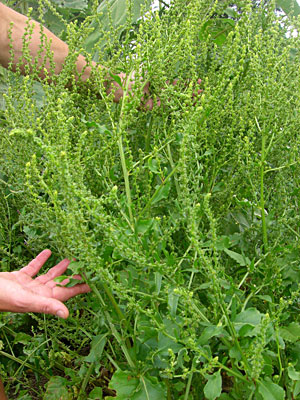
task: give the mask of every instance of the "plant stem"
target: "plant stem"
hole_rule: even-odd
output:
[[[127,168],[122,138],[123,124],[123,116],[128,90],[131,77],[132,74],[130,73],[126,81],[125,89],[123,94],[122,101],[121,110],[119,119],[118,134],[118,145],[121,162],[124,180],[125,186],[125,190],[127,199],[127,203],[130,221],[131,221],[132,225],[134,225],[134,220],[132,212],[132,203],[130,186],[129,181],[129,176]]]
[[[1,355],[10,359],[20,364],[22,365],[20,366],[25,366],[33,371],[34,371],[39,374],[43,375],[48,379],[50,379],[51,376],[45,371],[34,366],[26,362],[25,362],[17,357],[13,356],[8,353],[4,352],[5,351],[0,350],[0,355]]]
[[[166,383],[167,391],[167,400],[172,400],[172,396],[170,384],[169,379],[164,379],[165,385]]]
[[[109,298],[117,314],[120,319],[120,321],[124,320],[125,317],[118,305],[110,289],[106,283],[104,282],[102,282],[102,285],[105,291],[105,292]]]
[[[264,182],[265,166],[266,150],[265,146],[266,142],[266,138],[264,132],[260,127],[259,123],[256,117],[255,118],[256,124],[258,128],[258,129],[262,136],[261,157],[260,179],[260,207],[261,211],[262,227],[262,231],[264,247],[265,254],[268,250],[268,242],[267,231],[265,215],[265,211],[264,190]]]
[[[80,390],[78,394],[78,399],[84,399],[83,395],[86,396],[86,387],[88,383],[90,377],[92,373],[94,366],[94,362],[92,362],[89,367],[87,372],[86,373],[81,385]]]
[[[265,213],[264,189],[264,182],[265,154],[265,136],[263,133],[262,138],[261,162],[260,181],[260,206],[261,210],[262,226],[263,239],[264,247],[265,254],[268,250],[268,242],[267,231]]]
[[[132,225],[134,221],[132,211],[132,203],[130,186],[129,181],[129,176],[127,168],[126,163],[123,145],[122,138],[121,134],[118,140],[118,145],[120,156],[123,173],[125,186],[125,190],[127,199],[127,203],[130,221],[131,221]]]
[[[193,375],[192,371],[189,376],[187,384],[186,389],[184,400],[188,400],[189,396],[188,398],[190,390],[193,376]]]
[[[131,346],[129,340],[130,339],[123,340],[119,333],[116,329],[114,325],[111,320],[111,318],[108,312],[104,310],[104,313],[106,317],[112,333],[118,342],[126,358],[129,365],[134,368],[135,366],[134,362],[133,362],[128,350]],[[106,284],[105,285],[108,291],[107,294],[110,293],[109,297],[113,304],[117,313],[120,318],[120,321],[126,321],[127,326],[127,322],[124,316],[124,315],[117,304],[110,290]],[[92,290],[93,290],[99,299],[102,305],[105,306],[105,303],[100,293],[95,285],[91,285]]]
[[[167,146],[167,150],[169,158],[169,160],[172,170],[175,168],[175,164],[174,164],[172,155],[170,145],[168,142]],[[178,183],[177,175],[175,172],[174,176],[174,180],[177,193],[178,197],[180,193],[180,191]]]

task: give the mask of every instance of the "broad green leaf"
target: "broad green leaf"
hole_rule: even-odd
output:
[[[103,392],[102,388],[98,387],[94,388],[89,394],[89,396],[88,400],[102,400],[103,398]]]
[[[111,20],[114,29],[116,29],[121,25],[125,24],[127,18],[129,13],[131,17],[130,23],[134,23],[140,18],[143,6],[145,6],[145,10],[149,9],[151,4],[151,0],[132,0],[128,2],[124,0],[103,0],[97,10],[98,14],[97,18],[92,22],[90,27],[94,29],[85,42],[85,47],[87,51],[91,52],[96,43],[102,38],[103,34],[102,32],[108,31],[110,27],[110,22]],[[128,3],[131,5],[131,9],[129,11],[127,8]]]
[[[111,398],[117,400],[162,400],[166,399],[166,390],[163,385],[158,382],[157,378],[151,377],[140,376],[139,380],[128,371],[117,370],[114,374],[110,382],[109,387],[116,391],[116,397]]]
[[[262,395],[263,399],[264,400],[284,400],[285,396],[285,392],[283,388],[269,380],[263,380],[265,381],[260,381],[258,384],[258,392]]]
[[[205,328],[200,337],[197,343],[200,345],[203,345],[207,343],[209,339],[216,336],[225,335],[227,336],[228,334],[227,333],[222,327],[218,326],[209,326]]]
[[[226,7],[225,13],[229,16],[233,18],[237,18],[238,16],[238,14],[236,10],[232,7],[228,7],[227,9]]]
[[[245,324],[238,330],[239,332],[239,336],[242,337],[248,336],[252,336],[256,335],[255,331],[254,330],[254,326],[249,324]]]
[[[204,388],[204,394],[207,400],[214,400],[218,397],[220,396],[222,389],[222,379],[221,375],[220,370],[211,375],[208,376],[208,380]]]
[[[161,289],[162,279],[162,274],[158,272],[155,272],[155,280],[156,294],[159,295]]]
[[[273,301],[271,297],[272,296],[266,295],[257,295],[256,297],[261,299],[267,302],[272,303]]]
[[[300,7],[297,1],[295,0],[277,0],[276,2],[277,6],[281,8],[286,14],[294,16],[298,16],[300,13]]]
[[[182,349],[183,346],[179,343],[178,343],[171,338],[167,336],[160,332],[158,336],[158,341],[157,345],[159,352],[160,355],[164,356],[168,356],[168,350],[171,349],[174,353],[178,353],[178,351]],[[169,332],[167,332],[171,334],[173,333]]]
[[[152,158],[151,157],[148,161],[148,167],[151,171],[152,172],[156,174],[158,174],[159,173],[158,164],[157,160],[156,160]]]
[[[248,333],[256,326],[259,325],[260,321],[261,321],[262,315],[257,309],[253,308],[249,308],[237,315],[233,322],[234,322],[235,329],[239,332],[240,336],[252,336]]]
[[[66,287],[72,287],[78,284],[83,282],[79,279],[72,278],[71,276],[63,275],[60,276],[55,278],[54,277],[54,281],[58,283],[60,283],[66,279],[67,279],[70,281],[66,284],[62,286]]]
[[[96,336],[92,339],[91,348],[90,352],[88,356],[84,357],[84,361],[91,362],[95,362],[100,360],[106,343],[106,338],[107,334],[101,334],[103,335],[98,335]]]
[[[62,8],[66,8],[74,10],[82,10],[86,9],[88,5],[86,0],[52,0],[58,7]]]
[[[297,381],[297,382],[294,388],[293,394],[295,399],[296,399],[300,392],[300,381]]]
[[[221,251],[229,248],[231,244],[230,239],[228,236],[222,236],[218,238],[216,242],[216,249]]]
[[[170,314],[175,317],[178,304],[179,296],[178,294],[174,293],[174,288],[172,288],[169,290],[168,299],[168,305],[170,310]]]
[[[129,400],[164,400],[167,398],[166,395],[166,388],[160,383],[159,383],[157,378],[151,377],[147,377],[147,378],[142,376],[140,379],[140,390]]]
[[[146,233],[151,227],[153,224],[154,220],[152,219],[141,219],[137,221],[135,225],[136,231],[137,233],[142,234]]]
[[[117,370],[114,374],[109,384],[109,388],[110,388],[116,391],[117,396],[114,398],[117,400],[124,400],[131,399],[139,384],[139,380],[136,378],[128,371]]]
[[[44,395],[43,400],[70,400],[73,398],[72,397],[67,388],[67,384],[68,382],[65,378],[58,376],[53,376],[55,377],[51,377],[47,384],[46,389],[46,391]]]
[[[114,81],[121,87],[123,87],[122,81],[119,75],[112,74],[109,70],[109,74],[113,80]]]
[[[234,321],[236,323],[245,324],[249,324],[255,326],[259,324],[261,320],[262,314],[255,308],[251,307],[242,312],[237,315]]]
[[[249,258],[244,256],[240,254],[225,248],[224,249],[224,250],[229,257],[236,261],[239,265],[244,266],[251,264]]]
[[[300,324],[294,322],[285,327],[280,328],[279,330],[280,336],[285,340],[294,343],[300,338]]]
[[[154,204],[164,199],[168,198],[169,193],[171,184],[170,181],[169,181],[164,184],[161,185],[157,188],[155,193],[152,199],[151,203]]]
[[[300,372],[295,370],[296,369],[292,366],[289,366],[288,369],[288,375],[291,380],[293,380],[300,381]]]
[[[14,339],[14,343],[18,343],[27,344],[31,342],[32,342],[32,336],[25,334],[27,333],[19,332],[21,333],[17,333]]]
[[[227,38],[228,33],[234,29],[235,23],[234,19],[224,18],[214,18],[207,21],[203,26],[200,31],[199,36],[200,40],[206,40],[208,37],[219,46],[222,46],[225,42]]]
[[[68,266],[68,270],[70,270],[75,274],[79,274],[84,267],[84,263],[82,262],[75,261],[71,261],[71,262]]]

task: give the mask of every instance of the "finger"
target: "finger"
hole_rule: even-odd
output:
[[[37,281],[44,284],[50,281],[51,281],[65,272],[68,267],[69,263],[70,265],[70,260],[66,259],[64,259],[55,266],[50,269],[46,274],[40,276],[35,280]]]
[[[25,267],[20,270],[22,272],[26,274],[31,277],[34,277],[39,271],[46,261],[47,261],[51,254],[51,252],[49,249],[45,249],[47,250],[44,250],[33,260]]]
[[[56,299],[44,297],[42,296],[37,296],[38,298],[32,302],[28,308],[27,312],[34,312],[39,313],[50,314],[66,319],[69,315],[69,311],[67,307],[60,301]]]
[[[67,318],[69,314],[67,307],[58,299],[50,297],[46,297],[37,293],[32,292],[28,290],[24,290],[21,286],[12,282],[8,282],[10,283],[5,283],[5,285],[2,289],[7,292],[5,304],[1,304],[1,310],[6,311],[22,313],[31,312],[50,314],[56,315],[62,318]]]
[[[63,302],[79,294],[87,293],[91,291],[90,287],[86,284],[78,284],[72,287],[61,287],[57,286],[52,290],[54,298]]]

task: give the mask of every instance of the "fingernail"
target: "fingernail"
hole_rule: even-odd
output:
[[[62,310],[58,310],[56,314],[57,317],[64,318],[64,312]]]

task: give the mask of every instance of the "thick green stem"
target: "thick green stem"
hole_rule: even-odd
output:
[[[118,144],[121,162],[123,173],[125,186],[125,190],[127,199],[127,203],[130,221],[133,224],[134,221],[132,211],[132,203],[130,186],[129,181],[129,176],[127,168],[126,163],[123,145],[122,138],[121,134],[118,140]]]
[[[192,381],[193,375],[193,373],[189,373],[191,374],[189,375],[187,384],[186,389],[184,400],[188,400],[189,399],[189,395]]]
[[[265,254],[268,250],[268,241],[267,230],[265,214],[265,210],[264,189],[264,181],[265,169],[266,149],[265,144],[266,146],[266,138],[264,133],[264,129],[261,129],[261,128],[257,119],[258,118],[255,118],[256,124],[258,128],[258,129],[262,136],[261,155],[260,176],[260,207],[261,211],[262,227],[262,232],[264,248],[264,250]],[[270,144],[269,146],[268,150],[270,148]]]
[[[21,364],[22,367],[26,367],[30,369],[35,372],[44,376],[48,379],[50,379],[51,376],[47,372],[28,363],[23,360],[22,360],[17,357],[13,356],[8,353],[4,352],[5,351],[0,350],[0,355],[1,355],[10,359],[20,364]]]
[[[117,330],[111,320],[111,318],[108,312],[104,311],[104,313],[111,329],[112,333],[117,340],[126,358],[129,365],[134,368],[136,366],[135,365],[131,358],[128,348],[132,347],[131,346],[130,342],[128,339],[124,340],[122,338]],[[106,293],[112,302],[113,305],[120,319],[120,322],[124,321],[125,322],[127,327],[127,322],[124,315],[117,304],[110,290],[106,284],[103,285],[104,289]],[[99,299],[102,305],[105,306],[105,303],[100,293],[95,285],[91,285],[92,290],[93,290]],[[106,291],[105,289],[106,286]]]
[[[124,121],[123,120],[124,109],[127,97],[128,90],[131,77],[131,73],[129,75],[126,82],[124,93],[123,93],[121,109],[119,120],[118,133],[118,145],[121,162],[124,180],[125,185],[125,189],[127,200],[128,211],[131,224],[134,225],[134,220],[132,212],[132,203],[130,186],[129,181],[129,176],[126,164],[126,162],[124,150],[122,137],[123,125]]]
[[[264,248],[265,254],[268,250],[268,243],[267,230],[265,214],[265,210],[264,191],[264,178],[265,170],[264,172],[265,164],[265,137],[263,133],[262,138],[261,162],[260,181],[260,203],[261,213],[262,225],[262,229]]]
[[[88,384],[90,376],[91,376],[94,367],[94,363],[95,362],[91,363],[86,373],[81,385],[80,390],[78,394],[78,399],[80,399],[84,400],[86,397],[86,388]]]

